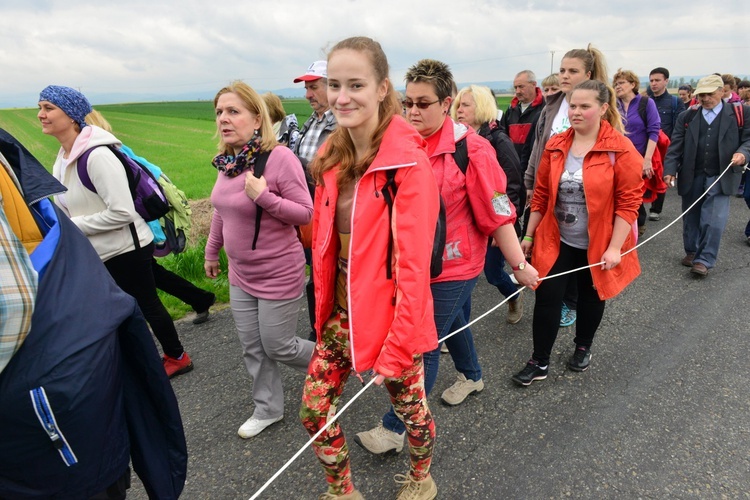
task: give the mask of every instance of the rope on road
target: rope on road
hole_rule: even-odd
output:
[[[255,500],[319,437],[332,424],[368,389],[374,384],[374,376],[370,381],[363,385],[362,389],[355,394],[345,405],[328,420],[326,424],[299,449],[265,484],[253,494],[250,500]],[[666,226],[621,255],[626,255],[647,243],[683,218],[720,180],[732,166],[731,162],[699,198],[676,218]],[[440,343],[475,324],[499,308],[528,287],[523,286],[498,304],[465,325],[437,340]],[[603,261],[538,279],[542,281],[603,265]],[[750,170],[747,164],[743,167],[743,171]]]

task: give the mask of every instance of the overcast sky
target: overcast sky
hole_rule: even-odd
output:
[[[0,5],[0,106],[36,107],[39,90],[50,83],[80,88],[95,104],[103,94],[123,94],[123,100],[138,100],[139,95],[189,96],[193,93],[212,93],[233,79],[243,79],[255,88],[272,90],[296,86],[291,81],[302,73],[313,60],[325,58],[326,49],[344,37],[365,34],[381,42],[391,63],[391,75],[397,87],[401,87],[405,69],[419,59],[427,57],[449,62],[458,83],[509,80],[521,69],[533,69],[541,79],[559,65],[561,56],[569,49],[584,47],[589,41],[604,51],[611,74],[620,66],[645,77],[652,67],[665,66],[675,75],[702,75],[716,71],[750,76],[749,16],[744,13],[745,5],[733,0],[713,4],[691,0],[572,1],[440,0],[399,1],[387,0],[340,0],[336,1],[260,0],[121,0],[115,3],[72,0],[1,0]]]

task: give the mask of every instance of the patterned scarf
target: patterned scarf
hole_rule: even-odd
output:
[[[260,137],[257,130],[252,138],[245,144],[239,154],[235,156],[228,154],[224,155],[220,154],[213,159],[212,164],[215,168],[229,177],[236,177],[250,167],[254,165],[256,159],[260,151]]]

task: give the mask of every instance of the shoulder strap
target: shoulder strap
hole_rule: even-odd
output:
[[[95,193],[97,193],[96,189],[93,184],[90,178],[87,168],[88,157],[89,157],[91,152],[97,147],[100,146],[96,146],[87,150],[78,158],[77,163],[77,170],[78,176],[81,182],[86,188]]]
[[[646,113],[648,101],[650,99],[647,95],[641,97],[638,108],[638,113],[644,124],[647,125],[647,111]]]
[[[464,138],[459,141],[455,144],[456,149],[453,155],[454,160],[462,173],[466,174],[469,162],[469,158],[466,140],[465,136]]]
[[[743,107],[741,102],[732,102],[733,107],[733,111],[737,122],[738,128],[742,129],[744,126],[744,116]]]
[[[386,278],[390,280],[392,277],[392,267],[391,269],[393,250],[393,237],[392,224],[393,204],[397,191],[397,186],[395,182],[396,169],[389,169],[385,171],[386,181],[381,190],[381,192],[388,208],[389,220],[389,236],[386,257]]]
[[[256,178],[260,178],[264,171],[268,158],[270,155],[270,150],[259,154],[253,166],[253,174]],[[256,204],[255,231],[251,249],[255,251],[258,238],[263,210],[260,206]]]

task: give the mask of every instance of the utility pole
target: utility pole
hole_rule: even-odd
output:
[[[555,51],[553,50],[549,52],[551,53],[551,54],[550,73],[551,74],[555,73],[554,72],[554,57]]]

